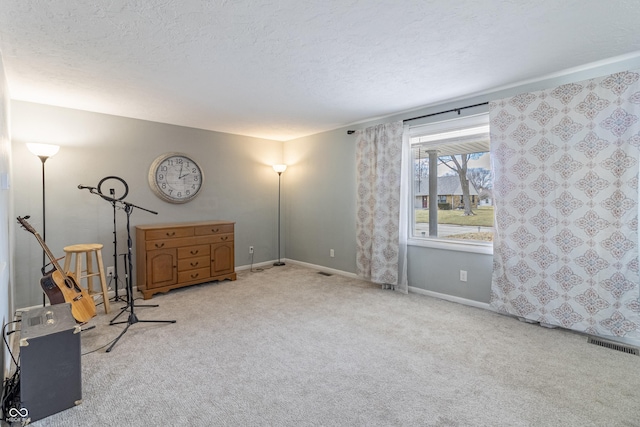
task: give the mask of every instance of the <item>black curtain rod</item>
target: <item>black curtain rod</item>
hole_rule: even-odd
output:
[[[456,108],[448,110],[435,113],[428,114],[403,120],[403,122],[406,122],[415,120],[428,117],[434,116],[451,112],[457,112],[459,116],[461,110],[490,104],[487,102],[483,102],[485,103],[481,103],[463,107]]]
[[[459,116],[461,110],[472,108],[485,105],[488,105],[488,102],[487,102],[456,108],[444,111],[428,114],[403,120],[403,122],[407,122],[428,117],[434,116],[447,113],[453,112],[457,112]],[[355,133],[355,130],[348,130],[347,133],[348,135]]]

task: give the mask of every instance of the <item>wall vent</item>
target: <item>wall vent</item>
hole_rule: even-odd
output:
[[[634,355],[640,355],[640,349],[630,346],[597,338],[589,337],[588,339],[588,343],[594,344],[615,350]]]
[[[330,273],[320,271],[320,272],[317,273],[324,276],[332,276],[332,274]]]

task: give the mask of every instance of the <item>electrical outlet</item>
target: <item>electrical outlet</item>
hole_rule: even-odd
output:
[[[330,257],[335,257],[334,249],[330,249]]]
[[[254,248],[253,246],[249,246],[249,254],[253,254],[254,252]]]
[[[460,270],[460,281],[465,282],[467,282],[467,271],[465,270]]]
[[[114,276],[114,268],[113,266],[109,266],[108,268],[107,266],[107,276]]]

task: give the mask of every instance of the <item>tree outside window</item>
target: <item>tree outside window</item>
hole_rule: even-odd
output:
[[[493,237],[492,177],[490,162],[488,124],[467,124],[463,118],[457,126],[455,121],[448,122],[449,128],[443,131],[435,131],[429,126],[422,127],[423,134],[412,132],[411,140],[413,172],[413,236],[444,239],[491,242]],[[435,203],[431,204],[431,191],[436,188]]]

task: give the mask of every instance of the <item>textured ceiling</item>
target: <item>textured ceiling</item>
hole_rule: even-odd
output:
[[[41,103],[271,139],[286,140],[511,84],[604,59],[640,51],[640,6],[637,0],[267,0],[93,0],[3,0],[0,9],[0,46],[12,99]]]

